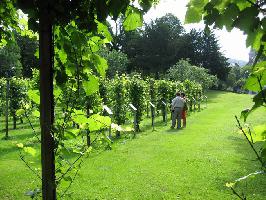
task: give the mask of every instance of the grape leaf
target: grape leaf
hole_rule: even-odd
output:
[[[141,12],[137,9],[133,7],[129,7],[126,13],[126,17],[123,23],[123,25],[126,31],[134,30],[138,27],[141,27],[143,23],[142,24],[143,20],[143,17]]]
[[[99,90],[99,84],[98,79],[97,77],[93,75],[90,75],[88,76],[89,80],[87,81],[83,81],[82,84],[84,89],[87,96],[91,95],[95,93]]]

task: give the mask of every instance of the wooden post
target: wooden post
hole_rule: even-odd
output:
[[[56,198],[55,168],[54,141],[52,130],[54,119],[54,109],[53,86],[53,53],[52,21],[50,13],[51,10],[52,0],[46,1],[40,1],[39,8],[39,13],[40,17],[39,24],[39,48],[40,70],[40,113],[41,135],[41,152],[42,174],[42,196],[43,200],[55,200]]]
[[[108,114],[111,119],[111,123],[112,122],[112,118],[113,114],[112,110],[106,105],[103,105],[103,107],[104,111]],[[111,135],[111,125],[109,128],[109,138],[113,137]]]
[[[137,109],[134,105],[130,103],[129,105],[131,108],[134,114],[134,128],[135,132],[139,131],[139,128],[137,122]]]
[[[163,102],[162,100],[163,107],[164,105],[163,114],[162,112],[163,116],[163,123],[164,121],[167,126],[167,105],[164,100]]]
[[[138,132],[139,130],[137,122],[137,113],[134,109],[134,128],[135,132]]]
[[[152,123],[153,131],[155,130],[154,125],[155,111],[155,105],[153,103],[149,102],[151,110]]]
[[[90,130],[88,128],[86,131],[87,144],[88,148],[91,144]],[[86,107],[87,113],[87,119],[90,115],[90,107],[88,103],[87,104],[87,109]]]
[[[8,77],[7,76],[6,83],[6,103],[5,118],[5,126],[6,124],[5,133],[5,139],[8,139],[9,133],[9,126],[8,128],[9,121],[8,123],[9,117],[8,119],[9,111],[9,97],[10,81]]]

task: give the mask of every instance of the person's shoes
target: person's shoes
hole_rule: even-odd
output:
[[[169,128],[174,129],[174,127],[172,126]]]

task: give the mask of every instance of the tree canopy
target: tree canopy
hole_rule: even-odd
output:
[[[213,32],[208,32],[192,30],[187,34],[178,18],[171,14],[166,14],[166,15],[153,21],[148,24],[145,24],[142,29],[139,29],[135,31],[127,32],[122,30],[117,41],[119,44],[121,50],[127,54],[130,62],[129,65],[129,71],[139,71],[145,74],[155,74],[164,73],[179,60],[189,58],[192,64],[203,67],[209,70],[211,74],[216,75],[220,79],[225,80],[229,70],[227,60],[220,51],[220,48],[217,40]]]
[[[16,42],[9,42],[5,47],[1,48],[0,49],[0,77],[4,77],[21,76],[22,71],[22,67],[20,61],[21,57],[20,53],[20,49]]]

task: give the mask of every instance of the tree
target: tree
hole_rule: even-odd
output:
[[[243,87],[251,71],[251,67],[249,66],[240,67],[238,64],[235,64],[233,67],[232,65],[228,75],[226,82],[228,89],[233,91],[236,92],[241,92],[243,91]]]
[[[6,78],[14,76],[21,76],[21,68],[20,58],[21,58],[20,54],[20,50],[16,42],[10,42],[12,43],[8,43],[5,47],[1,48],[0,49],[0,77],[6,77]]]
[[[20,60],[22,67],[22,76],[27,78],[32,77],[32,69],[37,68],[39,68],[39,65],[38,60],[35,55],[36,51],[38,47],[38,42],[36,38],[31,38],[27,36],[22,36],[18,34],[16,34],[16,40],[18,45],[20,49]]]
[[[200,67],[194,66],[189,63],[189,60],[183,60],[181,59],[173,66],[167,71],[166,77],[170,79],[170,80],[183,82],[186,80],[194,81],[195,82],[202,85],[203,89],[207,89],[216,85],[218,80],[216,76],[209,74],[208,70],[202,67]]]
[[[184,48],[186,52],[185,54],[187,59],[188,58],[189,58],[192,64],[203,67],[209,70],[209,71],[212,75],[216,75],[219,79],[224,80],[225,80],[229,71],[229,63],[227,62],[227,58],[219,51],[221,50],[218,44],[218,41],[212,31],[208,33],[209,32],[203,31],[197,31],[193,29],[188,33],[184,35],[184,36],[186,43],[186,48]]]
[[[85,1],[66,1],[68,0],[60,1],[51,0],[43,1],[40,0],[32,1],[19,0],[15,1],[4,0],[0,2],[1,13],[0,11],[0,25],[3,26],[4,33],[9,33],[10,27],[14,27],[18,29],[18,19],[16,10],[19,9],[28,14],[28,23],[31,30],[38,31],[39,35],[39,47],[40,69],[40,97],[41,101],[40,106],[41,135],[42,179],[42,189],[43,199],[56,199],[55,167],[54,158],[54,150],[55,146],[53,138],[52,129],[54,118],[53,73],[53,58],[54,54],[53,37],[53,29],[56,25],[64,27],[72,21],[74,21],[79,29],[85,32],[92,31],[97,29],[97,21],[104,22],[109,15],[115,20],[121,13],[126,15],[124,25],[128,31],[137,27],[142,24],[142,13],[149,9],[154,1],[138,1],[142,9],[135,8],[134,6],[130,5],[131,1],[105,1],[101,0]]]
[[[182,57],[182,39],[181,35],[184,33],[184,29],[181,24],[178,18],[171,14],[166,14],[166,15],[153,21],[149,24],[146,24],[142,30],[140,30],[128,33],[120,33],[121,37],[120,41],[119,41],[122,47],[121,50],[127,54],[130,61],[129,67],[129,71],[133,71],[136,70],[144,73],[145,74],[157,73],[164,72],[179,59]]]
[[[107,73],[107,77],[112,78],[118,73],[121,75],[121,74],[126,73],[127,67],[129,62],[126,54],[122,52],[118,51],[114,49],[110,51],[108,49],[104,49],[99,53],[107,60],[108,66]]]
[[[179,60],[189,58],[194,65],[203,67],[209,70],[212,75],[216,75],[220,79],[225,80],[225,79],[229,70],[227,60],[220,51],[220,48],[213,32],[208,33],[203,31],[197,31],[193,29],[189,33],[185,33],[184,29],[178,18],[171,14],[166,14],[166,15],[153,21],[148,24],[145,24],[143,28],[133,32],[125,33],[122,30],[117,41],[121,50],[127,54],[130,62],[129,65],[129,71],[133,71],[136,70],[145,74],[155,74],[164,73]]]
[[[227,58],[224,57],[220,51],[220,48],[217,40],[212,32],[208,33],[204,32],[202,33],[201,54],[200,53],[201,58],[201,63],[199,64],[205,68],[209,69],[210,73],[217,76],[219,79],[224,80],[226,79],[229,69],[229,67],[228,69],[229,63],[227,62]]]
[[[16,125],[17,117],[16,111],[20,108],[21,108],[21,104],[23,100],[26,96],[26,88],[27,84],[26,80],[21,78],[17,78],[13,77],[10,82],[10,87],[9,98],[10,106],[9,104],[10,109],[10,113],[13,119],[13,129],[16,129]]]

